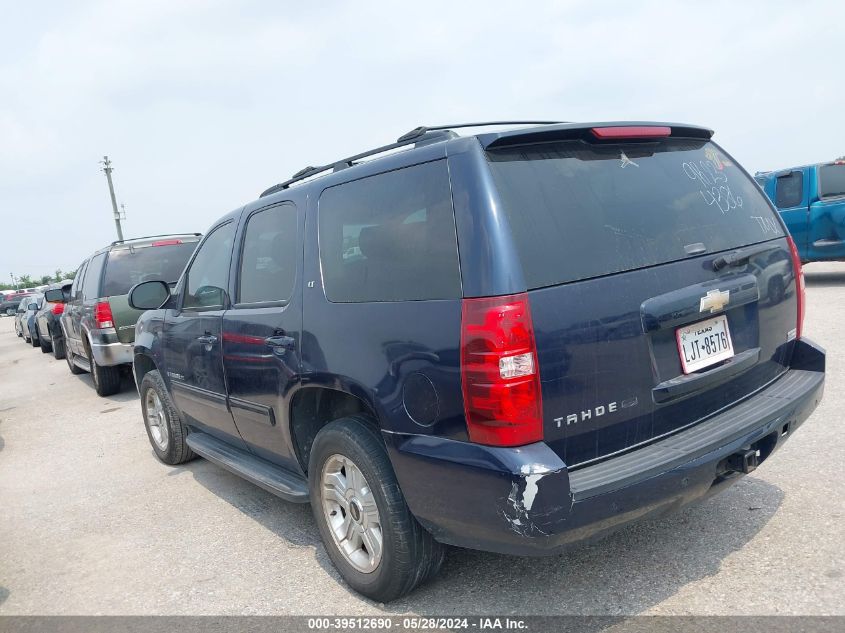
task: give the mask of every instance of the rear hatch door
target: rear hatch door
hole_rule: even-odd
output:
[[[627,139],[600,139],[587,135],[579,139],[499,147],[486,152],[509,221],[527,282],[538,350],[544,412],[544,439],[570,467],[590,463],[683,429],[755,392],[786,370],[797,323],[796,286],[786,234],[771,205],[747,173],[709,139],[668,136]]]
[[[199,238],[193,237],[187,238],[164,238],[150,242],[117,246],[110,251],[105,268],[101,295],[107,298],[111,308],[114,324],[119,341],[123,343],[134,343],[135,325],[142,311],[130,307],[128,301],[128,292],[135,284],[151,280],[162,280],[174,287],[195,248]]]

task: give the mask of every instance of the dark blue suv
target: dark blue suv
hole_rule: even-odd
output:
[[[545,124],[462,137],[447,128],[417,128],[390,145],[298,174],[212,225],[173,291],[155,280],[134,286],[129,301],[146,312],[137,323],[133,365],[149,437],[159,459],[173,465],[201,455],[291,502],[310,502],[328,553],[350,586],[382,602],[404,595],[439,570],[446,544],[525,556],[553,553],[575,541],[597,537],[643,516],[656,516],[723,489],[767,459],[813,411],[822,396],[826,354],[802,335],[804,292],[800,260],[779,216],[748,174],[698,126],[646,123]],[[783,292],[768,293],[773,276],[779,276]]]

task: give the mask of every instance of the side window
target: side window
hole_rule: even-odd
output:
[[[293,205],[285,204],[263,210],[252,215],[248,220],[244,239],[240,266],[238,303],[248,303],[282,301],[290,299],[294,289],[298,257],[297,236],[297,212]]]
[[[456,233],[448,175],[444,159],[338,185],[325,190],[320,198],[318,213],[320,257],[326,296],[332,302],[400,301],[460,298],[461,292]]]
[[[76,300],[80,298],[82,285],[84,280],[85,271],[88,261],[86,260],[79,267],[74,278],[71,290],[71,300]]]
[[[775,203],[778,208],[791,208],[800,205],[803,199],[803,172],[799,171],[794,171],[789,174],[777,177],[776,186],[776,199]]]
[[[213,231],[201,245],[186,275],[186,288],[183,305],[183,309],[208,309],[224,307],[232,248],[236,224],[231,221]]]
[[[100,282],[102,275],[103,266],[106,258],[106,253],[102,253],[92,258],[89,263],[85,274],[85,278],[82,284],[82,297],[84,301],[89,301],[100,297],[99,290]]]

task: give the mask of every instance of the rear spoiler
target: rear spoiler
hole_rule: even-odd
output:
[[[712,129],[686,124],[650,122],[600,122],[596,123],[586,123],[550,125],[529,129],[514,130],[478,135],[479,140],[485,149],[525,144],[564,140],[584,140],[590,142],[611,142],[616,143],[621,140],[634,141],[668,137],[688,138],[706,140],[711,139],[714,133]]]

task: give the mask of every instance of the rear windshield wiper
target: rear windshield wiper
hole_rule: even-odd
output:
[[[718,271],[724,268],[731,267],[743,264],[753,257],[780,247],[775,244],[769,244],[760,247],[737,250],[727,254],[718,257],[714,259],[712,264],[714,271]]]

